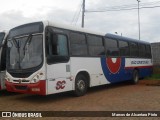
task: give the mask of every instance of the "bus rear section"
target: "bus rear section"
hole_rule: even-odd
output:
[[[121,80],[132,80],[133,83],[137,83],[138,81],[138,79],[146,77],[151,75],[153,71],[153,67],[151,51],[151,47],[150,43],[144,41],[138,40],[133,39],[120,36],[111,34],[106,34],[106,45],[108,60],[107,58],[106,63],[108,63],[108,69],[102,68],[106,71],[109,71],[105,73],[111,73],[110,76],[112,75],[115,78],[112,78],[112,82],[117,82]],[[116,69],[118,70],[119,68],[119,72],[115,73]],[[102,61],[105,62],[105,59]],[[110,62],[110,66],[109,64]]]
[[[5,32],[0,32],[0,90],[6,89],[5,88],[5,82],[6,68],[6,41],[7,31],[3,31]]]

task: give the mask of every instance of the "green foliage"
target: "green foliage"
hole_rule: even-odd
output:
[[[146,78],[146,79],[155,80],[160,80],[160,74],[152,74],[151,76]]]
[[[160,74],[160,66],[154,66],[153,69],[153,74]]]

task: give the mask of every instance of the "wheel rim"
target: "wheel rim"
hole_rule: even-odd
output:
[[[77,86],[80,91],[84,91],[85,87],[85,82],[83,80],[79,80],[77,84]]]
[[[138,75],[137,71],[135,74],[135,82],[137,82],[139,78]]]

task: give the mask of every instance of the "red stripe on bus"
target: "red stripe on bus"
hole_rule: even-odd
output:
[[[125,67],[125,69],[129,69],[140,68],[153,68],[153,66],[131,66],[129,67]]]

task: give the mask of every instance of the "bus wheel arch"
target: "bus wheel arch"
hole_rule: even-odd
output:
[[[90,84],[90,78],[89,73],[85,71],[82,71],[78,73],[75,78],[75,87],[74,94],[77,96],[82,96],[86,94],[84,93],[86,93],[88,88]]]

